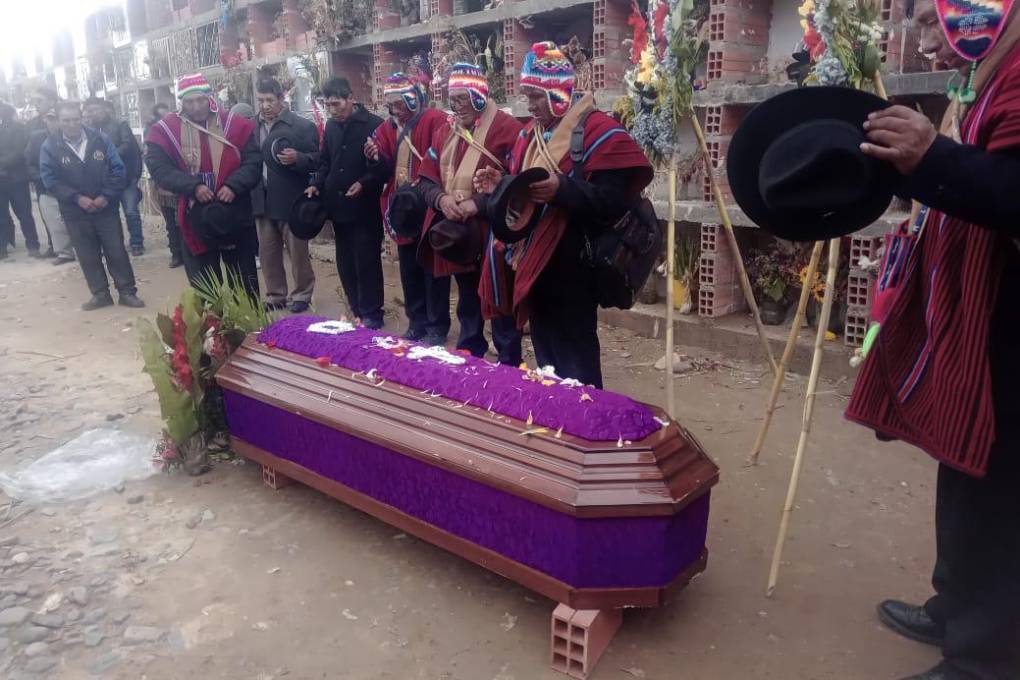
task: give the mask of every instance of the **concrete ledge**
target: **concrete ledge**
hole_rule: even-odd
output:
[[[796,84],[791,82],[754,85],[738,84],[711,84],[705,89],[695,93],[694,104],[698,107],[726,104],[745,105],[753,105],[786,91],[796,89]],[[890,97],[903,97],[945,93],[953,72],[944,71],[896,74],[884,74],[883,82]]]

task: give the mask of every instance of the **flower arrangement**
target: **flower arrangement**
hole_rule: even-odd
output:
[[[248,296],[238,277],[230,271],[224,277],[205,281],[195,288],[188,287],[171,313],[157,315],[155,323],[144,319],[140,327],[140,343],[145,371],[152,380],[158,397],[164,425],[163,439],[157,451],[166,471],[181,467],[192,474],[199,474],[208,468],[208,445],[226,431],[226,425],[221,396],[214,380],[215,373],[240,345],[246,334],[264,328],[269,322],[268,313],[262,305]]]
[[[880,67],[882,55],[878,45],[884,32],[878,21],[878,10],[874,3],[864,0],[804,0],[799,9],[804,36],[803,41],[811,66],[806,82],[810,84],[848,86],[860,89],[871,82]]]
[[[627,23],[634,29],[630,44],[630,57],[632,66],[623,77],[627,93],[616,102],[613,110],[621,122],[644,148],[654,163],[661,164],[673,155],[677,146],[675,132],[687,116],[691,115],[695,70],[705,55],[708,6],[705,0],[650,0],[647,12],[641,13],[636,0],[632,0],[632,13]]]

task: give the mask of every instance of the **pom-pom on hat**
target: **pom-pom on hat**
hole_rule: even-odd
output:
[[[477,66],[467,63],[456,63],[449,69],[447,87],[450,92],[457,90],[465,90],[469,93],[473,107],[477,111],[484,109],[489,95],[488,83],[483,71]]]
[[[526,56],[523,64],[520,83],[522,87],[530,87],[545,91],[552,112],[555,117],[562,117],[569,109],[575,81],[575,71],[572,63],[560,49],[552,41],[534,43],[531,50]]]

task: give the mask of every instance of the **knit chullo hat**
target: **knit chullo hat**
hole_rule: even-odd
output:
[[[1014,0],[936,0],[935,5],[942,27],[952,47],[960,56],[969,61],[978,61],[984,58],[992,49],[1006,24]]]
[[[449,69],[448,76],[447,88],[451,93],[455,90],[465,90],[469,93],[473,107],[477,111],[483,110],[489,97],[489,89],[487,80],[481,68],[470,63],[456,63]]]
[[[395,96],[400,96],[404,101],[411,112],[417,112],[425,100],[425,93],[420,83],[403,72],[397,72],[390,75],[384,83],[383,88],[384,97]]]
[[[546,93],[553,116],[562,117],[569,109],[575,81],[575,71],[572,63],[553,42],[546,41],[534,44],[524,60],[521,76],[521,86],[539,89]]]
[[[200,73],[183,76],[177,80],[176,87],[177,99],[183,99],[189,96],[199,94],[203,94],[207,96],[212,96],[213,90],[205,76]]]

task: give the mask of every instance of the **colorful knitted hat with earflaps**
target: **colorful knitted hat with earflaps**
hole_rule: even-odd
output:
[[[995,44],[1007,22],[1014,0],[935,0],[936,9],[943,29],[953,49],[962,57],[971,62],[978,61],[985,57]]]
[[[472,64],[466,63],[456,63],[449,69],[447,88],[450,92],[457,90],[465,90],[469,93],[473,107],[477,111],[483,110],[487,102],[489,94],[488,82],[482,69]]]
[[[419,82],[403,72],[397,72],[390,75],[386,80],[383,86],[383,97],[394,96],[400,96],[404,101],[411,112],[417,112],[425,100],[425,91]]]
[[[200,73],[187,75],[180,77],[176,84],[177,99],[181,99],[192,95],[201,94],[211,96],[213,92],[212,87],[204,75]]]
[[[546,41],[533,44],[531,51],[526,56],[523,64],[520,83],[522,87],[530,87],[544,91],[547,96],[553,116],[560,117],[565,115],[570,106],[574,86],[575,74],[573,64],[553,42]]]

